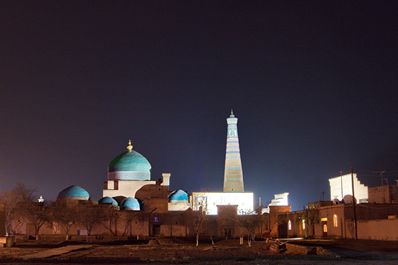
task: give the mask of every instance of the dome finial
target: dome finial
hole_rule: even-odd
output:
[[[129,139],[127,147],[128,152],[132,152],[133,148],[132,144],[131,139]]]
[[[230,117],[235,117],[233,111],[233,109],[231,107],[231,112]]]

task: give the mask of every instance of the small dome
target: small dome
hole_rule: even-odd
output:
[[[106,196],[106,197],[101,198],[98,202],[100,204],[111,204],[113,206],[118,206],[118,202],[114,199],[111,197]]]
[[[121,209],[125,210],[129,210],[138,211],[141,209],[140,204],[137,199],[136,199],[132,197],[127,197],[129,198],[124,199],[121,204]]]
[[[173,191],[169,196],[169,201],[171,202],[175,202],[188,201],[188,193],[180,189]]]
[[[129,145],[127,146],[127,150],[116,157],[110,162],[108,169],[108,179],[134,180],[150,180],[150,175],[151,165],[147,159],[144,156],[132,149],[131,141],[129,141]]]
[[[71,185],[63,190],[58,194],[58,199],[78,200],[88,200],[90,196],[89,197],[89,193],[83,188],[79,186],[75,185]]]

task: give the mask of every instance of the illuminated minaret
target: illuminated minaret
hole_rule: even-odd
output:
[[[238,119],[234,115],[231,109],[231,113],[227,120],[228,127],[227,131],[227,135],[226,154],[225,161],[224,184],[223,192],[244,192],[244,187],[241,160],[240,154],[238,133],[237,126]]]

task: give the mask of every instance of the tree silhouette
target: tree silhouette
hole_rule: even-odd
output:
[[[52,221],[59,225],[64,232],[65,234],[65,240],[69,240],[70,236],[70,231],[73,225],[77,223],[78,219],[78,212],[76,207],[75,206],[77,205],[68,205],[66,201],[57,201],[53,203],[50,207],[50,214],[49,216]]]
[[[111,235],[116,236],[118,232],[117,231],[117,223],[119,219],[119,215],[118,211],[114,206],[110,205],[109,205],[100,206],[104,216],[102,223],[106,230],[107,229],[111,234]]]
[[[106,220],[107,217],[105,212],[101,206],[96,205],[92,205],[82,204],[84,205],[79,205],[77,208],[78,217],[78,221],[87,231],[87,236],[90,236],[95,225],[99,224]]]
[[[5,224],[5,231],[6,235],[10,235],[15,234],[16,227],[21,220],[22,216],[21,217],[20,207],[28,201],[33,201],[33,191],[25,187],[25,185],[18,183],[12,190],[4,192],[0,194],[0,202],[3,206],[4,210]]]

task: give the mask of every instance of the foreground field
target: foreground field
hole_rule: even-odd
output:
[[[180,244],[168,241],[153,240],[146,244],[102,244],[72,244],[64,246],[23,245],[15,248],[0,248],[0,262],[18,264],[69,264],[152,264],[156,265],[161,264],[245,264],[300,265],[309,264],[320,265],[339,264],[346,265],[369,264],[398,264],[398,256],[392,248],[387,254],[381,251],[370,251],[364,247],[364,251],[350,249],[353,243],[349,244],[347,249],[341,248],[341,242],[336,242],[338,248],[329,242],[330,249],[337,248],[337,253],[326,249],[317,254],[305,255],[300,247],[293,247],[281,253],[270,250],[270,245],[262,241],[253,243],[251,247],[244,245],[240,246],[238,241],[232,240],[219,242],[214,245],[208,244],[202,244],[197,247],[190,243]],[[305,242],[313,245],[317,242]]]

